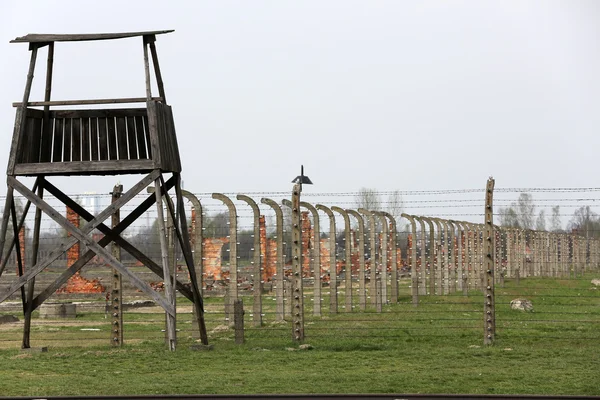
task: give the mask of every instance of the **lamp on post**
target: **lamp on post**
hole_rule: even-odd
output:
[[[304,338],[304,320],[303,297],[302,257],[302,232],[300,206],[300,196],[302,189],[302,184],[312,184],[310,179],[304,175],[303,166],[301,166],[301,174],[291,182],[294,183],[292,195],[292,271],[293,275],[292,282],[292,297],[293,301],[292,316],[292,339],[301,342]]]

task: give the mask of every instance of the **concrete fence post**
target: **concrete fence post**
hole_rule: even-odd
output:
[[[285,317],[284,300],[284,267],[283,244],[283,214],[281,208],[274,200],[267,198],[262,198],[261,203],[268,205],[274,210],[276,218],[276,252],[277,256],[276,261],[275,287],[276,307],[276,321],[283,321]]]
[[[410,256],[411,278],[411,284],[412,302],[413,306],[417,307],[419,300],[419,293],[418,288],[419,284],[417,266],[416,241],[417,234],[416,229],[416,222],[413,216],[404,213],[400,215],[410,221],[411,227],[411,235],[412,239],[410,245]]]
[[[426,247],[427,233],[426,235],[425,223],[423,219],[417,216],[413,216],[418,223],[421,230],[421,245],[420,260],[421,264],[419,270],[418,289],[419,295],[427,295],[427,268]]]
[[[351,228],[348,213],[343,209],[334,205],[331,210],[341,214],[344,220],[344,231],[345,265],[345,312],[352,312],[352,255],[351,253],[352,249]]]
[[[321,285],[322,287],[321,278],[321,262],[320,229],[320,222],[317,209],[309,203],[301,201],[300,206],[309,210],[313,218],[313,249],[311,262],[314,276],[314,285],[313,316],[321,316],[322,300]]]
[[[362,312],[366,310],[366,287],[365,283],[366,279],[365,272],[365,235],[364,220],[360,213],[354,210],[345,210],[348,214],[353,216],[357,220],[358,226],[358,230],[359,274],[358,280],[359,280],[358,296],[359,298],[359,308]],[[397,302],[397,295],[396,300]]]
[[[237,212],[234,204],[230,198],[220,193],[213,193],[212,198],[223,202],[227,206],[229,213],[229,221],[230,225],[229,230],[229,242],[230,246],[229,257],[229,284],[227,289],[229,305],[225,305],[226,315],[226,321],[230,321],[232,316],[230,314],[233,310],[233,306],[238,298],[238,282],[237,259]]]
[[[435,218],[431,218],[431,220],[435,225],[437,232],[437,239],[435,247],[436,259],[435,273],[435,277],[436,295],[443,295],[443,270],[445,265],[444,260],[442,240],[442,232],[441,223],[439,219]]]
[[[324,212],[328,216],[330,221],[329,238],[329,270],[330,300],[329,311],[333,314],[338,313],[337,284],[336,246],[336,228],[335,217],[331,209],[321,204],[317,204],[316,209]]]
[[[379,216],[382,227],[382,232],[380,242],[381,251],[379,261],[380,267],[379,276],[379,280],[382,282],[381,287],[382,304],[388,304],[387,293],[387,278],[388,276],[387,271],[387,267],[389,260],[389,250],[388,246],[389,232],[389,228],[387,220],[385,216],[381,212],[377,211],[373,211],[374,216]]]
[[[260,231],[260,209],[254,200],[246,195],[238,194],[237,196],[237,200],[243,201],[251,207],[253,212],[253,246],[252,250],[253,254],[253,260],[251,261],[253,274],[252,273],[253,293],[253,320],[254,326],[262,326],[262,274],[263,267],[262,266],[261,250]]]
[[[376,273],[377,269],[377,259],[376,236],[376,222],[374,214],[370,211],[359,207],[358,212],[359,212],[367,217],[369,222],[369,255],[370,269],[369,280],[370,278],[369,287],[369,291],[371,299],[371,304],[376,306],[376,300],[377,292],[376,283],[377,277]]]
[[[436,294],[436,288],[435,290],[436,282],[435,263],[436,255],[435,238],[434,225],[430,218],[422,216],[421,215],[420,219],[427,223],[429,230],[429,244],[426,249],[427,255],[428,275],[429,290],[429,294],[432,295]]]
[[[391,292],[390,296],[390,300],[392,304],[398,303],[398,276],[397,243],[397,226],[395,218],[389,213],[385,212],[381,212],[389,221],[389,234],[390,240],[389,245],[391,269],[391,273],[390,280],[391,280],[390,287]]]
[[[449,244],[450,252],[450,266],[449,270],[450,290],[451,292],[455,292],[457,289],[457,278],[456,255],[456,242],[455,225],[451,220],[447,220],[446,223],[448,225],[450,234],[449,235],[450,246]]]

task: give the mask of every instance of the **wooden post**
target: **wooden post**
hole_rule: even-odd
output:
[[[111,322],[111,345],[121,347],[123,344],[123,331],[122,298],[122,276],[119,271],[113,268],[112,271],[112,279],[111,302],[112,303],[111,312],[112,317]],[[115,259],[119,261],[121,260],[121,248],[116,242],[112,242],[111,246],[112,250],[112,254]],[[123,189],[123,185],[115,185],[111,194],[113,203],[121,196]],[[117,210],[112,216],[112,228],[115,229],[120,222],[120,210]]]
[[[292,285],[293,300],[292,321],[292,336],[293,340],[300,342],[304,340],[304,312],[302,264],[302,243],[301,224],[300,201],[300,195],[302,188],[302,182],[294,184],[292,195]]]
[[[492,240],[494,232],[493,217],[493,193],[495,182],[493,178],[489,178],[486,186],[485,210],[484,241],[485,251],[484,272],[486,281],[485,285],[484,314],[484,344],[489,345],[493,344],[495,337],[495,309],[494,254],[494,241]]]
[[[233,303],[233,309],[234,307],[233,315],[235,338],[235,344],[244,344],[245,340],[244,333],[244,318],[243,299],[236,299]]]
[[[31,323],[33,308],[33,303],[35,283],[35,277],[29,281],[27,291],[27,305],[24,317],[24,326],[22,347],[23,349],[30,348],[30,341]],[[39,249],[39,242],[41,223],[42,210],[36,207],[33,237],[31,263],[31,267],[37,264]],[[43,187],[39,185],[37,192],[38,197],[43,198]],[[38,180],[42,178],[38,178]]]
[[[276,306],[276,321],[283,321],[285,316],[284,305],[284,275],[283,242],[283,214],[281,209],[277,203],[271,199],[266,198],[262,198],[261,203],[269,205],[274,210],[276,217],[276,242],[277,252],[276,267],[275,284]]]
[[[173,308],[173,315],[166,311],[167,327],[167,335],[169,343],[169,348],[171,351],[175,351],[176,345],[176,328],[175,324],[176,314],[174,299],[175,295],[172,286],[169,265],[169,256],[164,218],[162,199],[161,186],[160,180],[158,177],[155,182],[155,192],[157,207],[157,218],[161,250],[162,268],[163,268],[165,292],[167,301]],[[168,197],[168,192],[164,194]]]

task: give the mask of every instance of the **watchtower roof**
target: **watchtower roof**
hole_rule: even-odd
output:
[[[129,32],[113,33],[103,33],[81,34],[28,34],[10,41],[10,43],[35,43],[58,42],[81,41],[109,40],[143,36],[163,34],[174,32],[174,30],[160,30],[156,31]]]

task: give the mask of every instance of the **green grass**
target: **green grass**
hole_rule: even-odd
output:
[[[50,321],[34,321],[33,346],[49,345],[48,353],[26,353],[17,349],[20,330],[3,328],[0,334],[6,349],[0,351],[0,394],[10,396],[165,394],[358,393],[431,393],[600,395],[600,294],[590,286],[588,277],[566,280],[527,278],[518,285],[508,280],[504,288],[497,288],[497,340],[493,346],[483,346],[482,294],[473,290],[466,298],[462,294],[422,297],[418,309],[412,306],[405,287],[400,304],[384,306],[382,314],[369,307],[367,311],[331,315],[327,312],[328,298],[324,296],[323,317],[312,317],[310,300],[306,304],[306,342],[313,346],[313,350],[298,350],[298,344],[292,342],[289,322],[275,323],[273,297],[264,296],[265,318],[263,327],[253,327],[250,315],[251,297],[244,298],[246,310],[246,344],[234,345],[233,331],[214,329],[223,325],[222,299],[207,298],[207,324],[214,351],[191,351],[191,313],[181,313],[178,320],[179,336],[178,351],[170,353],[162,340],[164,316],[160,314],[126,313],[125,333],[126,347],[115,349],[108,347],[109,322],[102,313],[84,313],[78,316],[76,325]],[[510,311],[509,302],[516,297],[533,300],[534,312]],[[82,327],[95,328],[101,331],[81,331]],[[182,300],[178,303],[184,307],[190,304]]]

